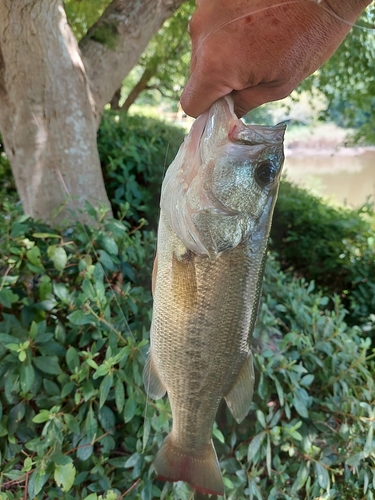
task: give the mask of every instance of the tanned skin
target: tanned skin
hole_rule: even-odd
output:
[[[187,114],[196,117],[208,109],[220,97],[231,94],[234,100],[236,113],[240,117],[263,103],[281,99],[290,94],[302,80],[314,72],[335,52],[350,30],[352,25],[370,2],[369,0],[322,0],[318,3],[312,0],[197,0],[197,7],[190,24],[190,33],[192,41],[191,75],[182,95],[181,104]]]

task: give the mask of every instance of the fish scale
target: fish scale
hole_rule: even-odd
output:
[[[231,100],[223,99],[214,105],[209,112],[197,119],[190,133],[167,173],[163,184],[156,260],[153,275],[154,302],[150,354],[144,372],[144,382],[149,396],[158,399],[168,392],[173,418],[172,429],[157,454],[154,464],[158,476],[169,481],[183,480],[191,484],[198,492],[220,495],[224,492],[219,465],[212,442],[212,429],[220,402],[224,397],[237,422],[243,420],[249,410],[253,393],[254,376],[250,344],[258,310],[268,237],[283,161],[282,143],[285,126],[267,127],[247,126],[235,117]]]

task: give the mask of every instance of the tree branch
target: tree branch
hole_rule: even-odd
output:
[[[121,86],[122,81],[138,61],[149,41],[163,23],[185,0],[113,0],[106,9],[101,17],[88,32],[79,44],[90,84],[91,91],[95,101],[98,120],[104,107],[112,98],[117,89]]]
[[[140,79],[129,94],[124,103],[120,109],[125,112],[127,112],[132,104],[133,104],[139,95],[148,87],[147,85],[150,80],[155,74],[157,70],[157,63],[154,63],[145,69]]]

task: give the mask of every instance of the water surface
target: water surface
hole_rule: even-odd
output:
[[[288,179],[318,195],[328,198],[332,203],[347,204],[354,207],[362,205],[369,196],[375,201],[375,148],[344,148],[337,151],[321,151],[300,149],[296,150],[286,150],[286,157],[284,169]]]

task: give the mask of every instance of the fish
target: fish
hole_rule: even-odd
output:
[[[283,144],[285,125],[267,126],[247,125],[235,115],[232,98],[219,99],[206,113],[197,118],[165,176],[162,186],[156,256],[152,279],[154,305],[150,335],[150,349],[143,373],[143,379],[148,397],[158,400],[168,393],[172,414],[172,427],[157,453],[153,465],[159,478],[168,481],[185,481],[201,494],[224,495],[224,488],[219,463],[212,440],[213,427],[220,402],[224,399],[237,422],[241,422],[249,412],[253,394],[254,374],[251,340],[259,308],[268,237],[284,159]]]

